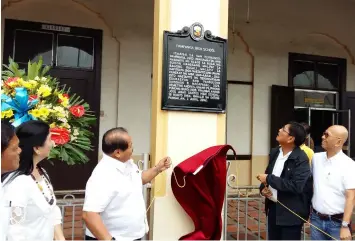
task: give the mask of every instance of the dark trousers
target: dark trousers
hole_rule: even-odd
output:
[[[270,205],[268,213],[268,240],[301,240],[301,236],[302,226],[304,225],[286,226],[276,225],[276,204],[274,203],[270,203]]]
[[[85,235],[85,240],[96,240],[98,239]],[[135,239],[137,240],[141,240],[141,238],[139,239]]]

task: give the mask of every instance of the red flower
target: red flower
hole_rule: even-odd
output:
[[[50,129],[51,135],[51,140],[57,145],[63,145],[69,142],[70,140],[70,134],[68,130],[64,128],[56,127]]]
[[[39,97],[36,95],[29,95],[29,101],[31,101],[36,99]]]
[[[9,87],[11,87],[10,84],[10,83],[15,82],[18,80],[18,77],[10,77],[3,83]]]
[[[80,105],[76,105],[76,106],[69,107],[71,108],[69,109],[72,115],[74,115],[76,117],[80,117],[84,115],[85,111],[84,107]]]

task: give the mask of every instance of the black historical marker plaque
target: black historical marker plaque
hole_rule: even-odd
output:
[[[204,32],[202,24],[196,23],[189,28],[184,26],[183,31],[173,32],[164,31],[163,85],[162,88],[162,110],[178,110],[208,112],[219,113],[224,113],[226,106],[226,91],[227,87],[226,68],[227,43],[226,39],[212,36],[210,31]]]

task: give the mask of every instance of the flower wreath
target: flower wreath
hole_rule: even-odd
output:
[[[89,110],[89,105],[76,94],[69,95],[71,89],[64,86],[60,86],[58,81],[54,78],[45,74],[50,70],[49,66],[42,67],[43,62],[41,57],[38,62],[33,62],[29,61],[27,71],[20,69],[17,63],[16,63],[9,57],[9,65],[3,65],[7,70],[2,71],[1,96],[1,119],[7,119],[16,127],[25,122],[31,120],[42,120],[50,125],[51,138],[55,145],[52,149],[48,159],[57,159],[62,160],[71,165],[78,163],[85,163],[89,160],[85,152],[92,150],[91,140],[90,139],[93,135],[89,128],[95,123],[96,118],[93,112]]]

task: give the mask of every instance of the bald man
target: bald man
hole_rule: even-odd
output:
[[[86,225],[86,240],[121,240],[125,241],[140,240],[148,231],[148,227],[145,204],[142,192],[142,185],[146,184],[156,177],[160,173],[168,169],[171,164],[170,158],[166,157],[160,160],[156,166],[142,172],[132,160],[133,145],[132,140],[126,129],[121,127],[117,127],[109,130],[105,133],[102,139],[102,145],[103,157],[93,171],[86,185],[85,200],[83,210],[83,219]]]
[[[313,155],[312,167],[314,182],[314,192],[312,202],[312,211],[310,220],[312,224],[331,236],[326,235],[315,228],[311,226],[311,240],[330,240],[334,238],[338,240],[351,240],[351,230],[350,226],[351,217],[354,205],[355,193],[355,162],[342,152],[342,148],[348,137],[348,130],[343,126],[335,125],[330,127],[323,133],[322,140],[322,146],[326,152],[317,153]]]

